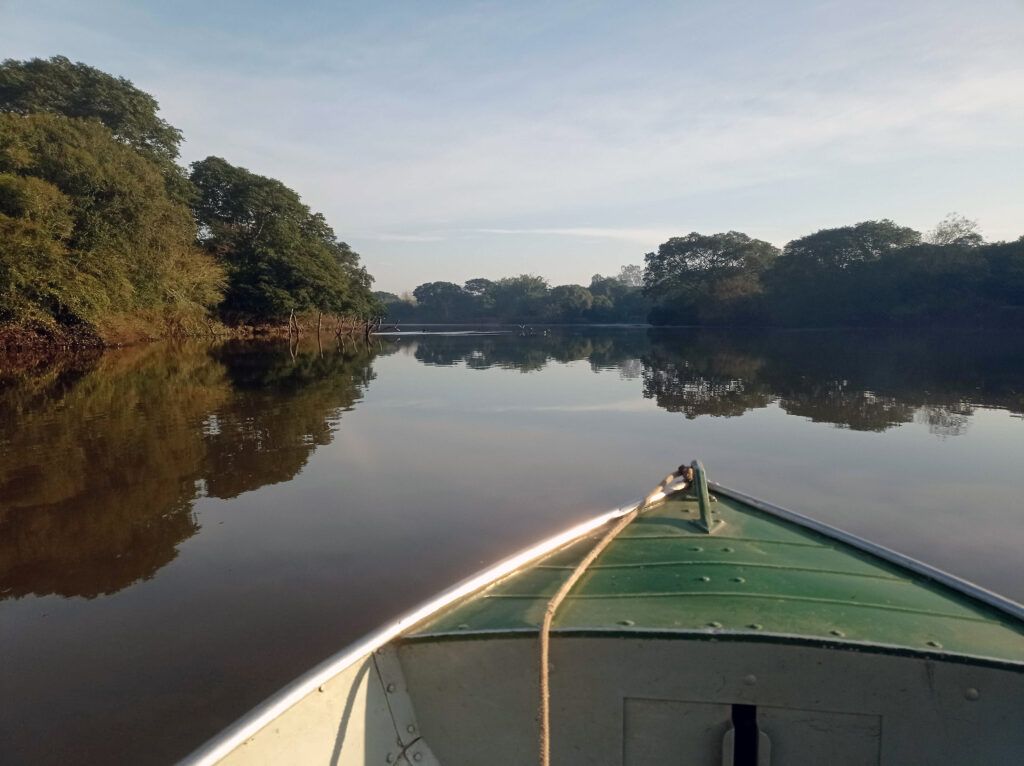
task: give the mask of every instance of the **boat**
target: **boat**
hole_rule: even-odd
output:
[[[669,475],[647,497],[568,529],[466,580],[310,671],[183,761],[188,766],[267,764],[454,766],[545,764],[788,766],[1015,764],[1024,762],[1024,607],[990,591],[805,516],[710,481],[696,460]]]

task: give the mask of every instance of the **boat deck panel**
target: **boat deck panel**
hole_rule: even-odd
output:
[[[819,533],[769,515],[732,498],[718,497],[713,514],[720,522],[709,535],[694,522],[699,517],[696,500],[677,494],[644,512],[617,537],[586,572],[558,611],[554,631],[700,631],[795,636],[837,643],[874,644],[940,654],[956,654],[1024,663],[1024,631],[1013,619],[944,586]],[[507,577],[415,629],[408,637],[415,639],[437,634],[537,630],[547,602],[604,532],[600,530]]]

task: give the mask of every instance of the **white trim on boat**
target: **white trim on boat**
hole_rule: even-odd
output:
[[[709,481],[710,488],[717,493],[740,501],[756,509],[776,517],[820,533],[925,577],[1007,614],[1019,620],[1024,620],[1024,606],[1016,602],[956,576],[943,571],[910,557],[799,513],[765,502],[743,492],[726,487],[716,482]]]
[[[216,763],[291,707],[340,672],[420,622],[456,601],[519,569],[531,561],[566,545],[634,509],[638,503],[632,503],[592,518],[536,544],[461,582],[388,625],[343,649],[285,687],[181,761],[178,766],[209,766]]]

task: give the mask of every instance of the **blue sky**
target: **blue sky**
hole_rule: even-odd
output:
[[[361,254],[381,289],[400,292],[428,280],[538,273],[555,282],[587,282],[594,272],[613,273],[676,233],[738,230],[777,243],[822,228],[885,216],[926,231],[951,210],[976,218],[988,239],[1015,239],[1024,232],[1024,0],[860,2],[295,2],[0,0],[0,56],[18,58],[62,54],[126,77],[158,98],[165,118],[185,131],[184,161],[214,154],[293,186]]]

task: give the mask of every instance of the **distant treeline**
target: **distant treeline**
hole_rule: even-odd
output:
[[[323,217],[303,204],[298,194],[281,183],[210,156],[186,169],[177,164],[182,133],[159,116],[157,101],[125,80],[62,57],[0,63],[0,329],[66,339],[103,338],[116,340],[210,329],[217,320],[232,323],[274,323],[301,312],[368,317],[380,312],[358,255],[338,239]]]
[[[617,277],[594,276],[589,286],[563,285],[551,288],[543,278],[528,275],[495,281],[474,279],[461,286],[448,282],[426,282],[405,298],[386,293],[377,293],[392,320],[454,322],[488,320],[512,322],[644,322],[661,325],[817,326],[948,323],[1024,324],[1024,237],[1012,242],[985,243],[974,222],[952,213],[926,235],[886,219],[819,231],[789,242],[783,249],[736,231],[707,235],[696,233],[670,239],[645,256],[645,266],[624,266]]]
[[[483,321],[554,323],[645,323],[651,307],[642,290],[643,269],[638,266],[624,266],[617,276],[594,275],[589,286],[562,285],[551,288],[544,278],[532,275],[523,275],[494,281],[482,278],[471,279],[462,286],[449,282],[431,282],[420,285],[409,295],[402,297],[387,292],[378,292],[374,294],[383,305],[390,321],[466,322]]]

